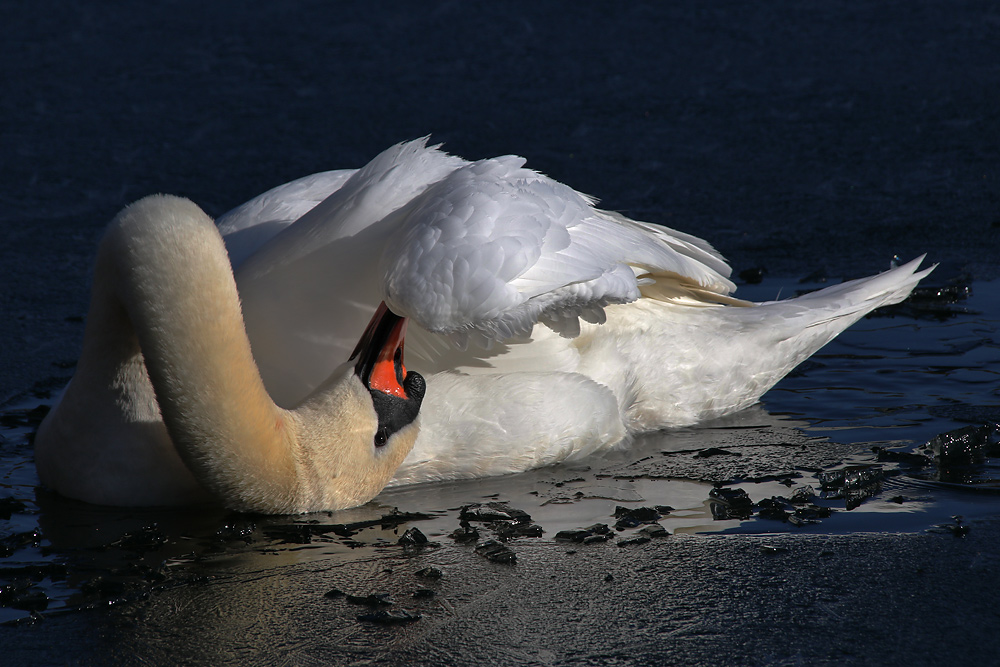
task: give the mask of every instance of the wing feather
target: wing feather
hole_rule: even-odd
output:
[[[379,299],[416,322],[408,351],[426,368],[488,369],[497,363],[529,369],[543,361],[569,370],[574,361],[549,340],[579,335],[581,321],[603,323],[605,306],[647,298],[711,305],[732,301],[728,265],[709,244],[693,236],[595,208],[595,200],[524,166],[524,158],[508,156],[470,162],[445,154],[425,138],[391,147],[360,170],[324,172],[275,188],[225,215],[218,221],[234,260],[247,329],[266,385],[281,405],[292,405],[329,375],[331,362],[346,358]],[[430,332],[443,333],[459,345],[458,351]],[[464,351],[468,341],[480,346]]]
[[[380,264],[387,305],[395,311],[413,318],[429,331],[448,334],[462,343],[473,333],[491,340],[528,334],[539,320],[566,336],[577,335],[582,314],[587,321],[602,322],[604,306],[633,301],[646,294],[654,298],[692,297],[711,302],[723,298],[735,289],[723,258],[707,243],[692,236],[640,222],[594,208],[593,199],[526,167],[523,157],[505,156],[466,164],[447,175],[398,212],[398,230],[385,248]]]
[[[304,177],[274,188],[231,210],[217,219],[216,224],[223,237],[234,269],[240,266],[244,260],[288,226],[299,219],[344,185],[357,170],[348,169],[323,172]]]

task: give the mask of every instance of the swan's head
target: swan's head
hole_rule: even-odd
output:
[[[356,506],[370,500],[384,488],[413,446],[419,431],[418,415],[426,387],[424,379],[419,373],[407,371],[403,363],[403,348],[407,320],[392,313],[383,303],[371,321],[346,366],[296,410],[301,417],[308,411],[309,417],[301,422],[301,427],[314,431],[308,441],[315,443],[312,453],[318,485],[326,497],[319,505],[327,508]]]
[[[357,360],[354,369],[355,374],[369,392],[378,418],[378,425],[374,437],[375,448],[386,447],[393,436],[416,420],[426,387],[423,377],[416,373],[407,371],[403,363],[403,351],[407,319],[394,315],[383,302],[377,310],[349,360]]]

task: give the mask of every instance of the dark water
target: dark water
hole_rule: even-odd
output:
[[[390,491],[368,506],[330,516],[247,518],[216,510],[133,512],[89,507],[38,494],[26,433],[9,404],[0,410],[0,562],[0,620],[27,619],[33,607],[48,621],[4,629],[2,664],[526,664],[911,665],[995,664],[1000,527],[990,486],[942,484],[934,468],[874,461],[873,444],[912,452],[941,432],[996,421],[997,287],[1000,228],[1000,13],[991,0],[878,2],[480,3],[240,3],[73,3],[5,3],[0,24],[4,90],[0,105],[0,404],[55,374],[42,388],[64,385],[78,351],[94,249],[104,224],[125,204],[155,191],[186,195],[215,215],[276,184],[316,171],[361,165],[389,144],[429,134],[468,159],[517,152],[536,168],[638,219],[662,222],[711,241],[738,271],[758,265],[791,279],[824,267],[830,276],[872,274],[893,254],[961,264],[974,274],[973,296],[947,318],[904,315],[862,321],[766,395],[763,404],[723,422],[643,438],[630,449],[595,461],[505,478]],[[529,512],[545,534],[511,540],[517,567],[494,564],[450,538],[463,504],[500,499]],[[554,540],[559,530],[613,522],[615,506],[673,506],[659,522],[679,535],[638,547],[616,545],[641,529],[623,529],[610,543],[582,545]],[[356,621],[357,606],[322,595],[333,586],[355,593],[399,593],[398,606],[425,614],[419,623],[385,629]],[[813,504],[833,513],[800,526],[764,516],[760,502],[813,486]],[[881,465],[882,480],[824,499],[817,475],[851,464]],[[347,538],[330,527],[380,519],[395,508],[433,513],[426,519],[359,527]],[[756,504],[749,519],[715,518],[742,505],[711,500],[712,481]],[[441,545],[410,557],[396,541],[413,526]],[[793,279],[765,282],[755,299],[788,294],[801,286]],[[958,471],[978,482],[996,479],[994,459]],[[412,576],[427,564],[446,571],[439,584]],[[439,590],[438,600],[410,602],[416,585]],[[940,524],[973,527],[963,539],[937,533]],[[477,523],[485,540],[497,531]]]
[[[864,464],[876,461],[870,449],[879,447],[904,454],[919,451],[939,434],[1000,422],[1000,282],[974,284],[970,298],[937,308],[913,310],[906,306],[882,310],[856,324],[778,384],[765,396],[764,405],[770,413],[809,422],[803,432],[860,447],[852,462]],[[939,465],[913,466],[908,461],[879,463],[888,475],[879,493],[856,509],[822,522],[827,530],[871,530],[900,531],[921,530],[956,515],[968,518],[995,515],[1000,507],[1000,459],[985,456],[959,474],[951,467]]]
[[[765,404],[772,413],[807,419],[812,425],[807,430],[847,442],[868,442],[892,445],[925,442],[944,430],[1000,417],[1000,296],[997,292],[1000,282],[975,284],[971,297],[944,309],[915,318],[896,310],[880,311],[860,321],[781,382],[767,396]]]
[[[390,489],[362,509],[298,517],[248,517],[208,508],[179,511],[132,511],[86,506],[39,491],[28,442],[39,406],[52,401],[43,395],[5,408],[0,444],[0,497],[9,496],[10,519],[0,519],[5,556],[0,564],[0,622],[28,618],[32,612],[49,614],[140,599],[154,590],[206,581],[220,573],[264,571],[278,564],[378,558],[398,551],[399,535],[414,525],[433,542],[447,541],[459,524],[460,508],[473,503],[503,502],[528,513],[547,541],[563,530],[615,523],[615,508],[660,507],[659,523],[671,533],[741,532],[746,533],[803,532],[818,533],[956,531],[972,520],[1000,514],[1000,460],[986,456],[945,479],[934,462],[916,467],[907,459],[939,434],[1000,421],[1000,283],[975,283],[968,299],[926,308],[896,308],[859,322],[778,384],[758,406],[715,423],[641,437],[629,448],[587,461],[500,478]],[[743,296],[757,300],[786,296],[804,287],[792,281],[770,280],[740,289]],[[860,484],[849,489],[824,488],[821,477],[843,469],[864,471]],[[640,525],[613,531],[613,541],[639,536]],[[878,461],[871,448],[883,447],[904,460]],[[398,510],[422,515],[399,521],[376,521]],[[496,535],[496,525],[479,523],[481,541]],[[727,505],[711,495],[715,486],[736,497]],[[780,497],[778,514],[769,513],[761,501]],[[788,504],[796,490],[809,496],[807,504]]]

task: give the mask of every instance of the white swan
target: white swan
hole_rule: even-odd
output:
[[[234,268],[248,336],[264,386],[276,404],[289,409],[323,386],[338,360],[347,359],[359,334],[381,300],[410,321],[407,343],[408,365],[428,378],[416,442],[389,485],[510,473],[579,457],[626,441],[633,433],[694,423],[748,407],[790,370],[871,309],[902,300],[930,269],[918,272],[919,259],[884,273],[786,301],[751,304],[733,298],[728,266],[709,244],[696,237],[596,209],[588,197],[523,167],[523,159],[510,156],[468,163],[420,140],[391,147],[360,170],[320,173],[267,192],[217,220]],[[133,482],[94,469],[95,479],[108,479],[112,485],[160,485],[156,503],[185,501],[198,486],[175,455],[168,467],[173,447],[157,419],[156,403],[147,390],[142,413],[153,434],[130,433],[150,469],[130,472]],[[45,482],[68,495],[101,502],[110,500],[56,483],[57,456],[38,466]],[[104,399],[104,411],[113,414],[116,433],[126,409]],[[148,504],[138,491],[123,490],[116,502]],[[123,383],[141,385],[141,363]],[[296,506],[298,510],[331,508],[315,503]],[[206,483],[217,496],[224,482]],[[93,437],[83,449],[100,448]]]
[[[42,423],[35,438],[36,465],[42,482],[66,495],[98,503],[125,505],[152,505],[205,500],[207,490],[234,509],[282,513],[355,506],[371,499],[383,488],[413,444],[417,430],[415,420],[424,391],[423,379],[402,367],[402,348],[406,322],[383,308],[377,313],[358,346],[357,362],[328,373],[329,378],[292,410],[281,409],[270,399],[259,376],[243,326],[236,287],[223,242],[213,222],[191,201],[155,195],[126,208],[111,224],[99,247],[84,346],[76,374],[59,402]]]

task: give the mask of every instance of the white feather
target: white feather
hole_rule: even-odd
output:
[[[231,249],[246,258],[236,272],[248,332],[265,385],[279,405],[295,405],[348,356],[380,299],[411,320],[406,346],[406,366],[427,376],[428,386],[417,444],[398,472],[395,483],[508,473],[582,456],[647,430],[691,424],[747,407],[791,369],[872,308],[902,300],[929,270],[917,271],[920,259],[882,274],[786,301],[752,304],[734,299],[729,267],[711,245],[696,237],[594,208],[593,199],[525,167],[523,158],[508,156],[471,162],[447,155],[423,139],[391,147],[359,171],[330,172],[273,190],[219,219]],[[330,192],[318,205],[313,199],[326,187]]]
[[[240,266],[250,255],[289,225],[299,219],[343,185],[357,170],[350,169],[323,172],[304,177],[274,188],[256,197],[223,215],[215,222],[225,241],[228,254],[234,269]]]

